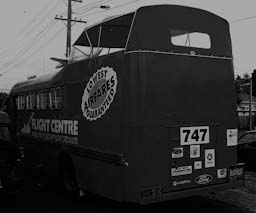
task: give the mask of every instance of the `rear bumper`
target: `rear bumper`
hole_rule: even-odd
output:
[[[242,187],[245,183],[245,181],[244,180],[240,180],[234,183],[228,183],[212,185],[205,187],[196,188],[179,191],[167,192],[163,192],[160,196],[156,197],[145,198],[141,199],[139,203],[142,205],[160,202],[176,199],[198,195],[206,194],[212,192],[240,187]]]

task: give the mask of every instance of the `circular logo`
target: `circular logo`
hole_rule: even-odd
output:
[[[208,159],[209,161],[213,159],[213,154],[212,153],[208,153],[207,157],[207,161]]]
[[[93,75],[89,80],[87,84],[83,94],[82,99],[81,109],[85,118],[91,121],[96,120],[106,113],[107,109],[109,108],[111,103],[113,102],[116,91],[117,85],[117,78],[116,73],[113,69],[113,68],[108,67],[104,67],[100,69],[95,73]]]

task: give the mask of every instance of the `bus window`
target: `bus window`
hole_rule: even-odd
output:
[[[37,93],[36,96],[36,108],[39,109],[40,109],[40,93]]]
[[[61,88],[59,87],[57,88],[52,88],[49,93],[49,105],[51,109],[60,109],[62,106],[62,95]]]
[[[35,94],[33,93],[31,93],[27,95],[26,98],[26,109],[31,110],[33,110],[35,107]]]
[[[45,90],[41,92],[41,109],[46,109],[47,107],[47,91]]]
[[[26,95],[26,109],[30,109],[30,95]]]
[[[60,86],[59,88],[56,88],[55,93],[55,97],[56,99],[55,98],[56,109],[60,109],[62,106],[62,94]]]
[[[47,108],[47,102],[48,100],[47,95],[47,91],[45,90],[41,91],[39,91],[36,96],[36,108],[40,110],[40,109],[44,109],[43,110]]]
[[[49,107],[52,109],[54,109],[55,103],[55,90],[53,87],[51,90],[50,88],[49,97]]]
[[[35,109],[36,104],[35,97],[35,93],[32,93],[31,96],[31,109]]]
[[[197,32],[192,32],[181,30],[171,30],[170,33],[171,37],[171,41],[173,45],[180,46],[197,48],[206,49],[210,49],[211,47],[211,41],[209,35],[205,33]]]
[[[134,13],[130,13],[132,14],[127,14],[123,16],[117,17],[111,17],[108,21],[108,19],[104,22],[100,24],[86,30],[78,39],[75,43],[76,49],[78,54],[84,53],[88,57],[94,57],[106,55],[117,52],[122,51],[125,49],[128,36],[130,28],[134,15]],[[75,57],[79,57],[75,55]]]
[[[19,97],[18,95],[17,102],[17,106],[18,110],[24,110],[25,108],[25,96],[21,95]]]

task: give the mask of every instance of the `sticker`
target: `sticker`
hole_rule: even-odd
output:
[[[104,67],[100,69],[95,73],[93,75],[89,80],[84,91],[82,98],[81,109],[83,113],[83,115],[86,119],[91,121],[96,120],[105,114],[106,112],[109,108],[114,99],[115,93],[116,95],[117,82],[117,78],[116,73],[113,69],[113,68],[108,67]]]
[[[205,144],[209,143],[209,126],[198,126],[196,127],[181,127],[180,130],[180,139],[181,145],[190,145]]]
[[[213,149],[206,149],[205,152],[205,168],[215,167],[215,150]]]
[[[218,169],[217,172],[217,178],[221,179],[222,178],[226,178],[227,176],[227,169],[225,168],[223,169]]]
[[[195,170],[202,169],[202,161],[195,161],[194,164],[194,168]]]
[[[210,175],[208,174],[204,174],[202,175],[201,175],[195,178],[195,181],[196,183],[201,185],[210,183],[213,179],[214,178]]]
[[[179,185],[183,185],[191,183],[191,180],[184,180],[180,181],[174,181],[173,184],[174,187]]]
[[[238,133],[237,129],[227,129],[227,146],[236,146],[237,144],[237,137]]]
[[[243,168],[233,168],[235,169],[230,169],[230,177],[238,176],[242,176],[244,172],[243,173]]]
[[[183,175],[192,174],[192,166],[185,166],[181,167],[173,168],[171,170],[172,176],[179,176]]]
[[[179,148],[173,148],[172,153],[172,158],[182,158],[183,156],[183,148],[181,147]]]
[[[200,156],[200,145],[191,145],[190,148],[190,158],[199,158]]]

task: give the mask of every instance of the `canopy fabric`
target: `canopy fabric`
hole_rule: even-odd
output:
[[[90,46],[90,43],[91,41],[91,43],[93,47],[97,47],[98,46],[99,38],[100,26],[101,28],[100,48],[101,47],[117,48],[121,48],[125,47],[129,31],[134,14],[135,13],[131,13],[120,17],[108,19],[97,25],[87,30],[88,35],[90,40],[90,42],[89,41],[87,37],[85,32],[83,32],[74,44],[74,45],[83,46]]]
[[[103,22],[87,30],[87,32],[93,47],[98,46],[100,26],[102,27],[100,43],[99,47],[120,48],[125,48],[127,38],[128,40],[126,51],[143,50],[170,52],[185,53],[196,52],[196,54],[232,57],[231,42],[228,22],[224,19],[212,13],[199,9],[175,5],[155,5],[140,8],[136,11],[134,20],[133,22],[134,13],[129,14]],[[171,32],[183,32],[200,32],[209,35],[211,40],[211,47],[208,49],[179,46],[176,46],[171,43]],[[86,46],[91,46],[84,31],[75,43],[75,45]],[[130,31],[131,26],[131,32],[129,38],[128,35]]]

